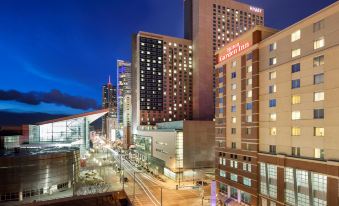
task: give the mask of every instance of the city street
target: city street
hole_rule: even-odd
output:
[[[129,180],[124,184],[124,188],[131,201],[136,205],[163,205],[167,206],[186,205],[211,205],[209,201],[207,200],[202,201],[202,191],[200,188],[194,189],[188,186],[176,189],[176,183],[168,179],[164,182],[159,180],[143,170],[139,170],[134,164],[130,162],[117,152],[109,148],[108,150],[110,151],[119,167],[120,167],[120,162],[123,169],[122,175]],[[134,197],[134,175],[135,177],[135,200]],[[204,190],[208,191],[209,186],[205,186]],[[209,195],[207,191],[205,195]],[[118,172],[117,175],[121,175]],[[162,189],[162,195],[160,194]]]

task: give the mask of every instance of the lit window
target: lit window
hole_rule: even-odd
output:
[[[293,58],[299,56],[301,54],[301,50],[299,49],[296,49],[292,50],[292,55],[291,53],[292,57]]]
[[[231,85],[232,90],[235,90],[237,87],[238,86],[234,83],[232,84]]]
[[[222,177],[226,177],[226,172],[222,170],[220,170],[220,176]]]
[[[251,179],[247,178],[248,177],[243,177],[243,184],[247,186],[251,187]]]
[[[247,85],[252,85],[252,78],[248,78],[250,79],[247,79]]]
[[[318,38],[318,39],[314,41],[314,49],[318,49],[324,47],[325,45],[325,41],[324,37],[322,37]]]
[[[270,117],[270,121],[276,121],[277,117],[277,114],[276,113],[272,113],[268,116]]]
[[[292,120],[299,120],[301,118],[301,114],[300,111],[293,111],[292,114]]]
[[[252,123],[252,115],[248,115],[247,117],[246,115],[246,121],[250,123],[251,121]]]
[[[277,77],[276,72],[277,71],[274,71],[269,73],[269,78],[270,80],[275,79],[276,79],[276,75]]]
[[[294,32],[291,34],[291,42],[293,42],[299,40],[301,36],[301,34],[300,30],[298,30]]]
[[[301,132],[301,129],[298,127],[292,127],[292,131],[291,132],[292,136],[300,136]]]
[[[247,97],[250,98],[252,97],[252,90],[248,90],[250,91],[247,91]]]
[[[252,71],[252,66],[248,66],[247,69],[247,73],[253,72]]]
[[[324,136],[325,130],[324,128],[316,127],[314,127],[314,136]]]
[[[270,93],[275,93],[276,91],[276,85],[274,84],[275,85],[270,85],[269,88],[269,93],[272,94]]]
[[[232,63],[232,67],[236,67],[237,63],[238,62],[234,61]]]
[[[301,100],[301,97],[298,95],[293,95],[292,98],[292,104],[300,104]]]
[[[236,123],[236,117],[232,117],[232,123]]]
[[[232,95],[231,97],[232,101],[236,101],[236,95]]]
[[[235,174],[231,173],[231,180],[237,182],[238,180],[238,176]]]
[[[270,135],[274,136],[277,135],[277,128],[276,127],[272,127],[271,129],[270,127]]]
[[[314,95],[314,100],[315,102],[319,101],[323,101],[324,99],[324,92],[315,92]]]
[[[269,51],[273,51],[277,49],[277,43],[275,42],[269,45]]]
[[[319,148],[315,148],[315,152],[314,157],[319,159],[323,159],[324,157],[324,150]]]
[[[275,65],[277,62],[277,58],[275,57],[273,57],[269,59],[269,65]]]

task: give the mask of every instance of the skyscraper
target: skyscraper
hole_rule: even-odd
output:
[[[194,58],[193,63],[194,67],[193,74],[193,118],[203,120],[212,120],[214,115],[214,94],[213,90],[214,78],[214,66],[216,62],[214,60],[214,52],[235,38],[256,25],[264,24],[264,10],[260,8],[254,7],[246,4],[231,0],[184,0],[184,22],[185,38],[193,40],[193,54]]]
[[[140,32],[133,37],[133,46],[132,73],[133,83],[132,89],[133,131],[135,131],[137,126],[142,125],[154,125],[155,123],[162,122],[188,119],[192,119],[192,81],[193,66],[192,41],[163,35],[144,32]]]
[[[131,78],[131,63],[129,62],[124,61],[120,60],[117,60],[117,114],[118,122],[120,127],[123,127],[124,117],[125,116],[124,111],[124,97],[131,94],[131,89],[132,85]],[[132,119],[127,116],[128,120]],[[126,109],[131,110],[127,108],[126,106]],[[128,123],[129,121],[125,122]],[[126,102],[126,97],[125,100]]]
[[[131,90],[132,85],[131,68],[131,64],[132,63],[120,60],[117,60],[117,112],[118,132],[119,137],[123,139],[124,145],[126,149],[130,145],[130,141],[132,114]]]
[[[102,119],[102,128],[103,134],[105,134],[107,139],[110,139],[111,132],[110,131],[110,127],[107,125],[111,125],[112,123],[111,119],[115,119],[116,121],[117,111],[117,100],[116,93],[117,95],[116,88],[116,87],[112,85],[110,79],[110,75],[108,83],[103,85],[102,88],[102,107],[103,109],[107,109],[108,107],[109,111],[108,114],[105,115]]]

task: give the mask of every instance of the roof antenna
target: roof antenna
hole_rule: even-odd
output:
[[[111,84],[111,81],[110,76],[109,74],[109,79],[108,84]]]

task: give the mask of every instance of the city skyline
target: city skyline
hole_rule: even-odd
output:
[[[135,1],[133,11],[126,14],[122,10],[126,7],[126,3],[102,1],[96,4],[89,2],[71,1],[64,4],[58,4],[36,1],[26,2],[2,1],[1,24],[8,29],[1,33],[2,45],[0,50],[3,60],[0,66],[6,76],[15,76],[15,78],[3,78],[0,84],[0,112],[17,112],[31,113],[39,112],[51,114],[73,114],[95,110],[94,102],[100,106],[100,86],[106,82],[108,75],[112,75],[112,83],[116,84],[115,68],[117,59],[131,61],[131,48],[132,34],[143,30],[176,37],[184,37],[183,1],[179,0],[168,2],[158,2],[150,0],[142,3]],[[240,1],[265,9],[265,24],[275,28],[282,29],[293,23],[330,4],[334,0],[326,0],[316,4],[312,4],[305,1],[297,1],[298,5],[309,5],[300,12],[296,7],[289,10],[289,17],[274,14],[281,11],[276,7],[287,8],[291,1],[283,1],[272,4],[268,1]],[[54,91],[64,95],[87,100],[85,107],[73,106],[52,99],[38,104],[31,104],[27,102],[20,102],[16,96],[9,100],[5,98],[9,90],[15,90],[24,97],[31,93],[50,93]],[[134,19],[140,19],[144,19],[135,23]],[[154,9],[163,11],[154,13]],[[119,21],[126,18],[125,22]],[[146,15],[141,11],[145,11]],[[118,32],[115,28],[119,28]]]

